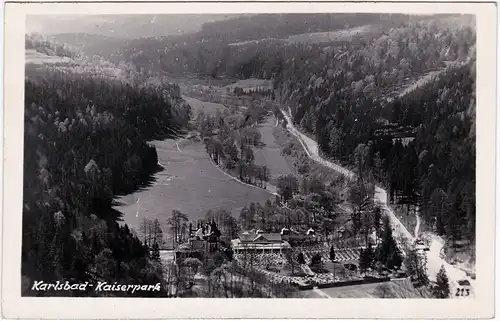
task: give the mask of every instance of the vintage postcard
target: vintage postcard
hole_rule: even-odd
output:
[[[489,318],[494,317],[495,245],[496,5],[484,3],[287,3],[215,2],[29,3],[7,3],[5,7],[5,48],[4,157],[2,254],[2,313],[5,318],[395,318]]]

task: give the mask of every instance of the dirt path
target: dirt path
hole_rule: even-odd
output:
[[[419,233],[421,221],[420,217],[418,213],[418,211],[417,209],[415,214],[416,216],[416,224],[414,233],[414,237],[415,239],[419,238]]]
[[[312,139],[303,134],[295,128],[289,115],[282,110],[282,112],[288,124],[287,129],[295,136],[296,136],[301,143],[306,153],[311,159],[344,175],[351,179],[355,178],[355,173],[338,165],[324,159],[319,154],[318,144]],[[402,242],[413,241],[413,237],[396,216],[392,209],[387,204],[387,192],[379,186],[376,186],[375,191],[375,199],[390,219],[394,230],[397,241],[401,243]]]

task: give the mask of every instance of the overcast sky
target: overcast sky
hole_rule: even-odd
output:
[[[238,16],[236,15],[210,15],[191,14],[187,15],[36,15],[28,16],[26,20],[26,33],[36,32],[44,34],[71,33],[79,33],[84,32],[119,37],[160,36],[198,31],[204,22],[220,20]]]

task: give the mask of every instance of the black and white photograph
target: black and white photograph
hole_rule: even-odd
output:
[[[21,297],[163,298],[382,299],[476,300],[479,295],[476,279],[494,278],[476,271],[477,247],[476,154],[477,56],[477,15],[468,13],[312,12],[287,13],[263,12],[252,13],[40,14],[26,16],[24,38],[23,130],[22,151],[22,217],[20,279]],[[488,207],[481,215],[495,217]]]

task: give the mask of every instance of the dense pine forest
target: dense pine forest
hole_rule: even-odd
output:
[[[306,131],[314,134],[324,154],[367,175],[371,174],[390,190],[391,201],[420,207],[425,223],[438,234],[450,237],[453,242],[464,238],[472,242],[475,238],[475,133],[474,128],[475,106],[475,59],[472,45],[475,41],[469,28],[442,34],[444,43],[435,42],[439,37],[424,33],[414,38],[423,42],[415,46],[411,37],[392,50],[393,42],[386,48],[379,48],[376,40],[374,50],[364,47],[347,56],[344,61],[336,59],[332,69],[304,68],[302,80],[285,81],[281,87],[283,101],[290,105],[295,121]],[[389,98],[387,93],[405,78],[439,66],[445,59],[456,62],[448,67],[434,80],[410,91],[401,97]],[[282,78],[301,77],[289,70],[289,75]],[[451,38],[456,39],[451,46],[445,46]],[[446,48],[440,53],[433,46]],[[381,52],[379,58],[372,52]]]
[[[104,56],[112,62],[117,64],[121,61],[133,63],[136,68],[148,71],[163,72],[176,76],[192,73],[221,77],[236,77],[244,78],[255,77],[272,78],[274,74],[269,71],[271,67],[275,70],[292,58],[301,59],[305,55],[319,63],[320,57],[342,46],[364,45],[384,33],[394,39],[387,31],[393,29],[397,30],[408,26],[414,18],[403,14],[295,14],[269,15],[263,14],[205,23],[199,32],[182,35],[159,37],[144,37],[126,40],[80,34],[72,35],[55,35],[54,38],[77,47],[90,56],[95,54]],[[367,31],[337,40],[333,43],[332,39],[321,40],[322,46],[308,39],[307,33],[329,32],[355,28],[369,26]],[[436,21],[436,17],[421,16],[418,20],[425,23],[429,20]],[[443,15],[443,19],[448,17]]]
[[[405,143],[403,139],[377,132],[383,126],[364,120],[371,115],[360,115],[335,106],[322,107],[321,112],[332,116],[319,118],[316,124],[316,136],[323,152],[333,158],[355,166],[356,170],[363,173],[369,172],[375,176],[377,180],[389,188],[391,201],[396,202],[405,202],[414,206],[420,205],[423,219],[441,235],[451,236],[455,240],[466,238],[473,241],[475,236],[475,149],[474,116],[475,111],[474,84],[470,64],[455,69],[451,69],[440,77],[438,81],[430,83],[393,102],[384,108],[392,110],[391,121],[395,124],[411,128],[414,133],[413,140]]]
[[[27,286],[25,294],[29,295],[32,282],[36,280],[52,281],[89,282],[106,281],[112,283],[122,281],[128,284],[155,284],[163,282],[161,264],[150,257],[148,249],[126,225],[119,225],[120,213],[112,209],[114,195],[128,193],[151,182],[153,173],[158,169],[156,149],[147,141],[173,137],[182,131],[186,119],[179,117],[174,107],[176,92],[156,86],[132,86],[128,82],[106,77],[99,74],[89,75],[69,71],[63,68],[45,68],[45,71],[27,75],[25,83],[24,197],[23,224],[22,274]],[[69,50],[49,43],[37,42],[35,48],[40,51],[61,56],[78,57]],[[134,295],[163,295],[158,292],[139,292]],[[72,295],[95,295],[94,291],[86,294],[75,290]],[[53,295],[70,295],[63,292],[54,292]]]

